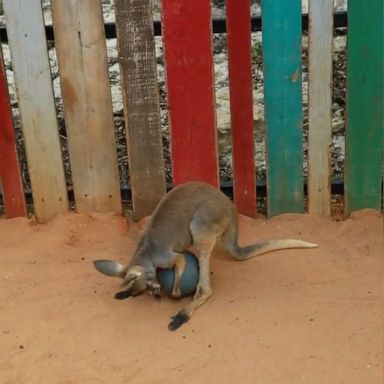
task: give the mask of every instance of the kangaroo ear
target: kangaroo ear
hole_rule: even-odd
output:
[[[126,267],[125,267],[119,263],[111,260],[94,260],[93,263],[96,269],[103,274],[116,277],[124,278],[124,277],[126,273]]]

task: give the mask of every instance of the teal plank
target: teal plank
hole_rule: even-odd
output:
[[[383,92],[384,87],[383,74],[384,65],[383,60],[384,54],[383,49],[384,43],[383,38],[384,32],[383,28],[384,16],[383,0],[372,0],[368,1],[354,0],[349,0],[348,7],[347,104],[346,170],[346,214],[362,208],[369,208],[380,209],[382,194],[381,188],[382,178],[381,170],[383,154],[383,134],[384,128],[383,107],[384,103]]]
[[[301,0],[263,0],[262,5],[263,40],[264,80],[265,115],[267,130],[267,176],[268,198],[268,215],[272,216],[283,213],[304,211],[303,174],[302,131],[301,38]]]

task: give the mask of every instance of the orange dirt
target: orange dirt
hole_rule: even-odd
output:
[[[99,274],[93,267],[92,259],[107,258],[124,261],[131,255],[142,225],[128,225],[124,218],[108,214],[67,214],[46,225],[36,225],[33,220],[23,219],[0,220],[0,382],[12,384],[139,383],[264,383],[320,383],[377,384],[382,382],[383,341],[383,217],[375,211],[363,210],[344,222],[334,222],[307,215],[283,215],[269,221],[241,218],[241,244],[263,239],[283,237],[299,238],[318,243],[319,249],[279,251],[240,264],[217,250],[212,262],[212,281],[214,294],[211,300],[195,313],[190,322],[175,332],[168,332],[167,327],[170,316],[176,313],[188,299],[175,301],[165,298],[159,302],[148,296],[121,301],[113,300],[113,294],[119,290],[119,281]]]

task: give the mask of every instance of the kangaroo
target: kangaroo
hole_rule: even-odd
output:
[[[191,302],[173,317],[168,326],[169,330],[174,331],[189,320],[195,310],[206,302],[212,294],[210,279],[210,255],[219,237],[226,251],[239,260],[245,260],[272,251],[291,248],[316,248],[317,244],[291,239],[280,239],[267,241],[242,247],[238,243],[238,219],[235,207],[228,197],[218,189],[208,184],[201,182],[189,182],[173,189],[162,198],[155,210],[141,236],[131,261],[125,266],[110,260],[95,260],[94,265],[101,273],[122,278],[124,290],[115,294],[115,298],[120,300],[147,292],[156,297],[160,297],[160,286],[156,278],[156,268],[174,268],[175,274],[174,284],[171,297],[177,298],[181,296],[180,287],[180,279],[185,266],[184,258],[182,253],[192,247],[199,264],[199,279],[195,294]]]

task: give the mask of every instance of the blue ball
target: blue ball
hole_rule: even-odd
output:
[[[186,265],[183,273],[181,277],[181,290],[182,296],[188,296],[193,294],[196,290],[199,278],[199,266],[198,261],[194,254],[188,251],[183,253],[186,261]],[[171,297],[174,281],[174,269],[160,269],[160,267],[157,271],[157,276],[159,283],[167,294]]]

